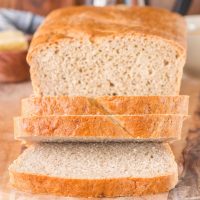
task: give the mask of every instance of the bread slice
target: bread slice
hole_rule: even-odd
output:
[[[51,96],[31,97],[22,99],[21,110],[22,116],[34,116],[57,115],[108,115],[119,115],[150,114],[179,114],[188,115],[189,96],[180,95],[178,96],[110,96],[96,97],[70,96]]]
[[[181,77],[186,57],[186,28],[184,19],[180,16],[163,9],[144,7],[93,7],[81,6],[79,7],[70,7],[57,10],[52,12],[40,27],[34,37],[31,44],[27,59],[31,67],[31,73],[34,95],[70,95],[81,96],[126,95],[134,96],[141,95],[179,95]]]
[[[16,188],[26,192],[37,193],[44,193],[58,195],[80,197],[108,197],[127,196],[151,194],[166,192],[173,188],[177,182],[177,166],[174,160],[174,157],[168,144],[138,143],[64,143],[58,144],[54,143],[44,144],[29,147],[9,168],[10,176],[10,183]]]
[[[14,120],[14,130],[15,138],[30,141],[52,141],[56,142],[61,141],[100,141],[104,140],[113,141],[127,141],[136,140],[140,141],[144,140],[153,141],[162,141],[179,139],[181,135],[181,131],[184,118],[186,117],[182,115],[112,115],[73,115],[69,116],[63,115],[61,116],[46,116],[24,117],[16,117]]]

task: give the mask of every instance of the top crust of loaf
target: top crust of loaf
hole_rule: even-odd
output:
[[[155,37],[165,39],[166,42],[173,43],[177,48],[180,54],[185,54],[186,40],[185,22],[181,16],[163,9],[144,7],[134,7],[130,8],[125,6],[97,7],[82,6],[78,7],[70,7],[56,10],[49,14],[34,36],[29,51],[27,58],[27,60],[31,66],[32,57],[44,46],[54,44],[61,40],[66,40],[70,41],[77,40],[83,41],[85,39],[95,43],[95,42],[103,40],[104,37],[113,39],[113,37],[129,35],[129,36],[140,35],[144,37]]]

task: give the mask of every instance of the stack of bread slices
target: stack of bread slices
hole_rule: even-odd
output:
[[[179,95],[181,78],[186,55],[185,39],[185,23],[181,16],[161,9],[146,7],[141,8],[137,7],[130,8],[123,6],[116,7],[72,7],[56,10],[49,15],[34,36],[27,58],[31,68],[31,75],[34,95],[22,100],[22,116],[14,118],[15,138],[24,141],[33,142],[9,168],[11,184],[16,188],[26,192],[79,197],[113,197],[154,194],[168,191],[176,185],[178,178],[177,166],[172,152],[168,143],[180,139],[183,121],[188,116],[188,96]]]

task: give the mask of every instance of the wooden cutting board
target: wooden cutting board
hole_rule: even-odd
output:
[[[192,117],[184,123],[182,140],[175,142],[171,145],[177,161],[179,165],[179,171],[182,172],[180,176],[178,186],[168,193],[156,195],[152,195],[143,197],[117,198],[117,199],[138,200],[165,200],[169,199],[178,200],[200,200],[200,95],[200,81],[185,75],[182,82],[181,94],[185,94],[190,95],[190,102],[189,111]],[[25,148],[21,143],[14,140],[13,135],[13,117],[20,115],[20,99],[29,96],[32,92],[30,81],[18,84],[0,84],[0,200],[25,200],[29,199],[34,200],[41,200],[46,199],[51,200],[55,199],[57,200],[72,199],[74,200],[79,198],[67,198],[59,197],[41,196],[22,193],[11,188],[9,184],[9,178],[7,169],[9,165]]]

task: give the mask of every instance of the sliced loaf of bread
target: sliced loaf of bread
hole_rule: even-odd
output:
[[[174,157],[168,144],[154,143],[79,143],[47,144],[43,143],[29,148],[23,153],[19,157],[9,168],[10,176],[10,183],[16,188],[26,192],[37,193],[43,193],[57,195],[80,197],[110,197],[125,196],[142,195],[160,193],[168,191],[174,187],[177,182],[177,166],[174,160]]]
[[[184,20],[181,16],[163,9],[144,7],[93,7],[81,6],[79,7],[70,7],[57,10],[52,12],[46,19],[35,34],[31,44],[27,59],[31,67],[31,75],[33,87],[35,95],[80,95],[84,96],[123,95],[179,95],[181,77],[186,57],[186,28]]]
[[[149,114],[179,114],[188,115],[188,108],[189,96],[178,95],[180,96],[108,96],[96,97],[70,96],[51,96],[31,97],[22,99],[21,110],[22,116],[34,116],[57,115],[122,115],[120,114],[126,115]]]
[[[16,139],[31,141],[48,141],[52,142],[75,141],[96,141],[96,142],[104,140],[109,141],[130,141],[134,140],[139,141],[168,141],[172,140],[179,139],[181,135],[181,131],[183,122],[186,116],[180,115],[95,115],[64,115],[58,116],[51,115],[47,116],[21,117],[16,117],[14,120],[14,133]]]

